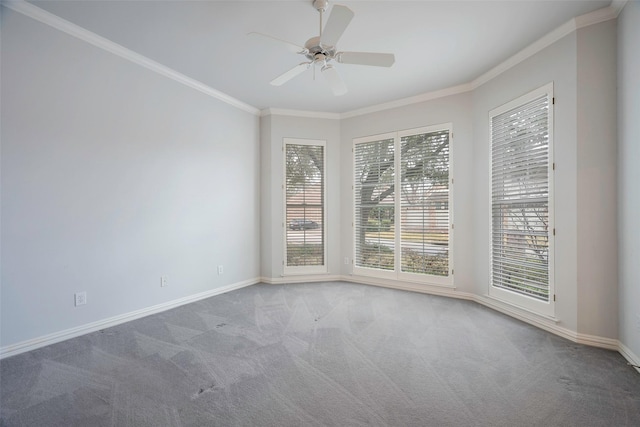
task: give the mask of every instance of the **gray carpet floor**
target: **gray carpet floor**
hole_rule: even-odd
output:
[[[0,361],[0,426],[640,426],[640,375],[616,352],[578,345],[472,302],[349,283],[278,285],[256,285],[9,358]]]

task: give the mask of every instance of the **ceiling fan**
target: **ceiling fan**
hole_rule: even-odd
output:
[[[347,88],[344,82],[331,62],[386,67],[392,66],[395,60],[394,54],[388,53],[358,52],[341,52],[336,50],[336,45],[355,14],[348,7],[340,5],[333,6],[327,22],[323,29],[323,13],[327,10],[328,0],[313,0],[313,5],[320,14],[320,35],[311,38],[302,46],[265,34],[254,32],[248,34],[266,37],[284,43],[300,54],[305,56],[307,61],[301,63],[277,77],[270,82],[272,86],[280,86],[312,67],[318,66],[329,85],[334,95],[339,96],[347,92]]]

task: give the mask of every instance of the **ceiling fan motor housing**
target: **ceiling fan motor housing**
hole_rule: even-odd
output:
[[[310,60],[314,62],[318,60],[329,60],[333,59],[336,53],[335,47],[331,46],[322,46],[320,42],[320,37],[313,37],[305,43],[305,49],[309,52],[304,55]]]

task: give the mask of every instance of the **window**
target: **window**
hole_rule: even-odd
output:
[[[285,234],[286,247],[285,261],[285,272],[292,273],[303,273],[326,272],[325,262],[326,256],[325,233],[325,141],[317,141],[293,139],[285,139],[284,143],[285,163]]]
[[[439,131],[406,135],[401,137],[401,198],[401,248],[402,254],[401,270],[406,272],[448,276],[449,218],[448,202],[449,198],[449,129]]]
[[[451,284],[450,234],[450,160],[449,151],[451,128],[449,124],[356,139],[354,143],[354,169],[355,173],[354,198],[355,212],[354,229],[355,273],[441,284]]]
[[[492,212],[491,267],[491,278],[490,295],[521,306],[542,314],[553,315],[553,247],[550,233],[553,229],[551,212],[552,190],[551,180],[552,162],[552,85],[550,84],[490,112],[491,154],[491,208]]]
[[[356,236],[356,253],[355,262],[356,266],[378,269],[389,270],[394,270],[394,245],[395,239],[392,227],[395,217],[394,187],[395,183],[395,164],[394,160],[395,146],[394,138],[383,138],[356,144],[355,155],[356,184],[355,188],[356,208],[356,218],[355,222]]]

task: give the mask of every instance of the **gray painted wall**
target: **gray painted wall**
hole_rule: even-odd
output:
[[[578,332],[596,336],[618,338],[617,317],[610,314],[618,312],[617,237],[617,206],[616,183],[617,176],[616,61],[616,20],[611,20],[577,30],[577,211],[578,307]]]
[[[275,216],[277,212],[272,211],[274,194],[271,191],[277,191],[277,188],[273,188],[272,181],[273,156],[272,151],[273,145],[271,141],[271,123],[272,115],[261,117],[260,122],[260,157],[261,161],[260,180],[260,198],[261,213],[260,222],[261,227],[260,252],[260,269],[262,277],[273,277],[273,262],[272,258],[274,250],[273,242],[278,229],[278,225],[274,226],[273,221],[282,223],[282,219]]]
[[[2,186],[1,347],[224,286],[259,277],[259,168],[259,117],[241,111],[14,12],[2,8],[2,155],[1,162]],[[88,304],[74,308],[74,292],[87,291]],[[169,287],[160,288],[160,275],[168,275]],[[217,275],[216,265],[224,265],[224,275]]]
[[[619,273],[619,340],[636,355],[640,359],[640,224],[639,220],[640,206],[640,78],[640,1],[629,1],[618,18],[618,237]]]

